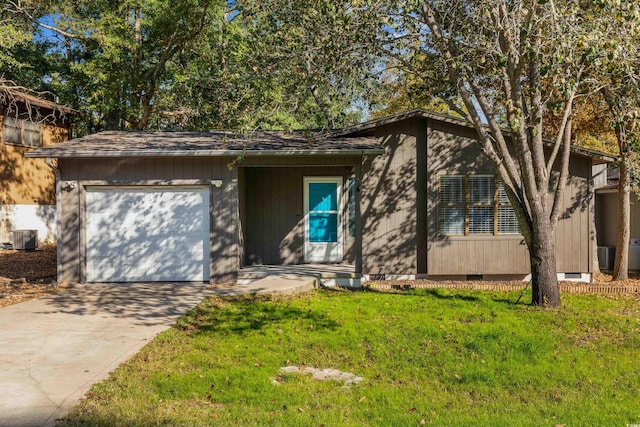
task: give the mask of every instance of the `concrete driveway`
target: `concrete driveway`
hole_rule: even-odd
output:
[[[136,353],[157,334],[171,326],[179,316],[187,312],[212,291],[206,289],[205,284],[97,284],[77,285],[54,296],[45,297],[0,309],[0,426],[36,426],[51,425],[70,410],[93,384],[103,379],[121,363]]]

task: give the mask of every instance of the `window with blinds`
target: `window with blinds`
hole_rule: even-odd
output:
[[[439,234],[444,235],[480,235],[519,234],[519,227],[512,207],[501,182],[492,175],[446,175],[439,178]]]
[[[504,186],[502,182],[498,180],[497,191],[497,213],[498,217],[497,224],[497,234],[520,234],[520,228],[512,206],[504,189]]]
[[[494,217],[495,180],[492,175],[480,175],[476,176],[467,176],[469,198],[468,219],[468,234],[494,234]]]
[[[464,235],[466,227],[466,176],[442,176],[440,179],[440,214],[439,231],[441,235]]]

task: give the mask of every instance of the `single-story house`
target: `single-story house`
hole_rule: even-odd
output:
[[[56,232],[55,211],[55,175],[42,159],[25,158],[25,153],[35,148],[44,147],[67,140],[71,137],[71,118],[79,113],[72,109],[23,92],[14,88],[1,88],[0,93],[0,120],[2,124],[2,131],[0,135],[0,162],[3,166],[0,172],[0,243],[11,243],[13,230],[26,229],[37,231],[40,242],[55,241]]]
[[[177,281],[233,282],[244,265],[264,264],[340,263],[352,266],[354,272],[365,279],[414,278],[525,278],[530,272],[528,253],[512,210],[489,161],[481,154],[474,129],[462,120],[421,110],[415,110],[330,133],[257,131],[247,135],[231,132],[103,132],[32,151],[29,156],[57,159],[58,188],[59,280],[78,282]],[[569,182],[563,202],[563,213],[556,230],[557,265],[561,278],[589,280],[595,251],[594,206],[594,174],[615,159],[594,151],[572,148]]]

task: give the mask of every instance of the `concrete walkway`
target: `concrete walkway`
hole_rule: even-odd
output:
[[[0,426],[36,426],[51,425],[70,410],[93,384],[103,379],[121,363],[136,353],[157,334],[171,326],[179,316],[185,313],[213,291],[204,284],[157,284],[98,284],[78,285],[53,296],[45,297],[0,309]]]

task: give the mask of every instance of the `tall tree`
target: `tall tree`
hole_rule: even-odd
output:
[[[600,94],[608,107],[611,125],[616,137],[619,158],[618,219],[618,229],[613,277],[614,280],[626,280],[628,276],[630,229],[630,196],[632,184],[632,171],[637,168],[640,151],[640,4],[636,2],[622,2],[614,0],[595,1],[593,15],[598,25],[599,33],[605,36],[593,40],[598,54],[595,59],[596,66],[593,78],[595,86],[600,88]]]
[[[209,0],[81,0],[77,2],[66,2],[52,1],[40,14],[48,13],[46,21],[38,18],[35,22],[46,31],[56,33],[61,39],[56,51],[67,64],[66,76],[62,76],[64,83],[81,88],[80,98],[82,103],[104,120],[107,128],[118,128],[145,129],[153,113],[156,102],[165,85],[171,84],[170,64],[177,58],[182,49],[199,35],[214,12]],[[23,7],[21,11],[26,14],[32,13]]]
[[[51,65],[42,75],[41,82],[61,93],[63,100],[88,112],[86,133],[108,128],[130,129],[203,128],[217,127],[242,129],[267,128],[333,127],[357,120],[362,114],[355,99],[362,99],[362,82],[369,82],[375,68],[372,54],[358,47],[369,40],[359,41],[373,31],[363,31],[364,26],[376,24],[368,19],[367,10],[329,1],[308,2],[300,0],[240,0],[236,1],[208,0],[79,0],[75,2],[60,1],[7,0],[11,13],[41,29],[35,35],[38,40],[49,40],[45,55]]]
[[[578,146],[603,152],[616,156],[618,152],[615,134],[610,126],[611,119],[607,104],[602,98],[601,94],[586,85],[583,89],[581,95],[575,99],[574,112],[572,120],[573,135],[572,144]],[[551,108],[545,113],[544,130],[544,135],[553,135],[557,132],[562,120],[561,116]],[[591,215],[591,231],[594,242],[592,246],[592,274],[600,274],[600,269],[598,253],[598,246],[595,215]],[[595,192],[591,197],[595,200]]]
[[[579,0],[546,1],[528,0],[514,2],[499,0],[452,0],[447,2],[428,0],[423,2],[403,1],[376,3],[389,20],[385,27],[390,55],[433,85],[445,100],[460,99],[465,107],[460,109],[454,101],[448,104],[475,127],[482,151],[491,160],[513,206],[530,255],[532,279],[532,303],[538,305],[559,306],[560,300],[557,278],[554,232],[561,211],[561,203],[568,176],[574,98],[583,80],[586,66],[585,48],[580,43],[592,31],[583,24]],[[543,125],[548,104],[552,99],[562,118],[549,149],[543,139]]]

